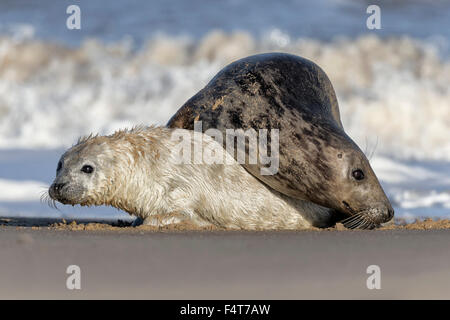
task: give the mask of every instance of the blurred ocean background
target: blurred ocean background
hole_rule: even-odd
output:
[[[164,124],[184,102],[204,86],[221,68],[234,60],[256,53],[278,51],[293,53],[310,59],[322,67],[331,79],[338,96],[342,120],[347,132],[367,154],[376,173],[394,205],[397,217],[450,217],[450,1],[431,0],[403,1],[359,1],[355,0],[275,1],[236,0],[220,1],[194,0],[154,0],[148,1],[126,0],[105,1],[95,0],[0,0],[0,216],[93,217],[101,216],[126,218],[127,215],[112,208],[82,208],[59,205],[59,211],[39,202],[40,195],[53,180],[59,156],[81,136],[91,132],[110,133],[116,129],[141,124]],[[81,30],[67,30],[66,25],[66,8],[73,3],[81,8]],[[381,9],[381,30],[366,29],[367,6],[377,3]]]

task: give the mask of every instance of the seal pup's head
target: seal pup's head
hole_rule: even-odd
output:
[[[114,155],[114,146],[111,139],[105,137],[91,136],[79,139],[78,143],[64,153],[58,162],[56,172],[56,176],[52,184],[49,189],[49,195],[52,199],[65,204],[95,205],[100,204],[105,201],[111,189],[111,182],[114,181],[114,167],[119,163]]]
[[[151,176],[152,170],[159,157],[160,146],[157,138],[161,133],[162,128],[146,127],[138,127],[130,130],[119,131],[109,136],[90,136],[82,138],[72,147],[62,155],[57,165],[56,176],[48,191],[50,198],[63,204],[89,206],[110,205],[134,214],[140,211],[134,206],[139,203],[139,185],[143,184],[146,177]]]

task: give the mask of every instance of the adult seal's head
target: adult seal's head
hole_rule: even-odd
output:
[[[167,126],[194,129],[194,121],[201,121],[203,132],[210,128],[216,128],[226,135],[226,129],[279,129],[279,171],[272,175],[263,175],[261,169],[265,164],[242,164],[249,172],[274,189],[288,196],[309,201],[336,210],[336,220],[347,218],[343,221],[348,227],[371,228],[390,220],[393,216],[393,209],[367,159],[359,148],[344,131],[340,118],[339,109],[335,93],[330,81],[322,69],[309,60],[294,55],[278,53],[272,53],[252,56],[237,61],[227,66],[214,77],[206,87],[186,102],[170,120]],[[247,142],[245,149],[247,155],[249,150]],[[272,142],[268,139],[268,151]]]

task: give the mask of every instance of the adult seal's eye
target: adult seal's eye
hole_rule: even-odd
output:
[[[94,170],[94,168],[92,166],[88,165],[84,165],[81,170],[83,172],[89,174],[93,172]]]
[[[363,180],[364,178],[364,174],[362,170],[358,169],[352,172],[352,175],[355,180]]]
[[[55,171],[59,172],[62,168],[62,163],[63,162],[59,161],[57,166],[57,170]]]

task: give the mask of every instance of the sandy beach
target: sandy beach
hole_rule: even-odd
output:
[[[449,222],[424,222],[403,226],[389,226],[383,230],[361,231],[344,230],[255,232],[208,230],[184,230],[180,228],[158,230],[143,227],[139,228],[117,226],[117,221],[102,221],[94,223],[88,221],[68,222],[43,219],[0,219],[0,299],[31,298],[81,299],[86,298],[204,299],[351,299],[355,298],[370,299],[433,299],[450,298],[450,235]],[[66,268],[73,263],[81,268],[81,290],[67,290],[66,285]],[[381,272],[381,290],[367,290],[366,281],[369,276],[366,272],[368,265],[379,265]]]

